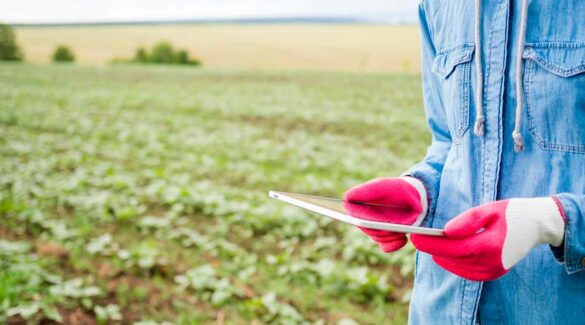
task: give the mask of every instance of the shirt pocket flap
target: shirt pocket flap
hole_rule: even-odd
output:
[[[460,64],[469,62],[473,59],[474,45],[472,44],[464,44],[464,45],[456,47],[443,50],[438,53],[433,62],[432,71],[439,76],[444,79],[448,78],[450,74],[454,71],[455,67]]]
[[[540,43],[536,44],[527,44],[523,54],[523,58],[532,60],[545,70],[562,77],[571,77],[585,72],[585,43]]]

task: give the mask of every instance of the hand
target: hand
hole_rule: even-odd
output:
[[[352,188],[345,193],[344,198],[345,206],[351,215],[364,219],[385,222],[389,222],[412,225],[419,225],[426,215],[428,207],[426,191],[423,184],[418,179],[411,177],[399,177],[397,178],[381,178],[372,180]],[[395,251],[403,247],[407,241],[406,235],[402,233],[363,228],[361,230],[378,243],[383,252],[389,252]],[[366,203],[384,205],[396,207],[396,209],[376,209],[378,213],[372,214],[372,209],[359,205],[350,203]]]
[[[487,281],[496,279],[507,273],[511,267],[527,255],[530,250],[539,244],[547,243],[557,247],[562,245],[564,236],[565,216],[560,204],[556,198],[546,198],[522,199],[514,199],[498,201],[470,209],[448,222],[445,227],[445,237],[435,237],[411,234],[411,241],[418,250],[431,254],[435,262],[445,269],[457,275],[470,280],[479,281]]]

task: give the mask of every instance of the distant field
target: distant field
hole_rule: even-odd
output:
[[[88,64],[101,64],[109,62],[113,58],[129,58],[138,46],[149,46],[160,40],[167,40],[178,46],[189,50],[203,61],[206,66],[216,68],[275,69],[334,70],[347,71],[418,72],[420,63],[418,27],[414,26],[334,25],[174,25],[164,26],[118,26],[96,27],[22,28],[17,29],[17,35],[24,49],[27,61],[38,63],[48,62],[51,54],[57,44],[69,44],[77,54],[79,63]]]

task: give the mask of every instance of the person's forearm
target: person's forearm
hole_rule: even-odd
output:
[[[437,198],[439,191],[441,175],[446,158],[451,146],[451,142],[444,142],[434,141],[432,145],[428,148],[425,158],[419,163],[410,168],[403,176],[411,176],[416,178],[422,182],[426,188],[428,200],[428,215],[431,217],[427,217],[421,225],[425,226],[428,224],[432,218],[436,206]]]
[[[446,160],[452,144],[452,140],[447,123],[447,119],[443,105],[441,82],[431,70],[432,65],[436,55],[435,47],[432,40],[431,31],[424,8],[419,7],[419,18],[421,30],[423,99],[426,116],[433,140],[423,160],[408,170],[403,176],[412,176],[418,179],[425,185],[428,195],[429,215],[423,223],[424,226],[431,220],[434,213],[435,208],[440,185],[441,174]]]

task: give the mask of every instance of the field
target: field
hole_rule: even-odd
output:
[[[58,65],[2,64],[0,68],[0,305],[0,322],[11,324],[55,320],[66,323],[183,324],[400,324],[405,322],[413,264],[412,248],[385,255],[360,231],[270,200],[266,194],[270,188],[339,197],[347,188],[374,177],[396,175],[421,158],[430,139],[427,134],[420,95],[420,76],[404,75],[291,72],[264,72],[121,65],[98,67]]]
[[[413,26],[335,25],[296,25],[204,25],[99,27],[23,28],[17,29],[17,36],[24,49],[27,61],[38,63],[45,63],[49,61],[52,52],[58,44],[69,44],[82,64],[101,64],[109,62],[114,58],[130,58],[138,46],[150,46],[156,42],[166,40],[179,47],[188,49],[192,54],[201,59],[206,66],[212,68],[289,69],[348,71],[420,72],[419,40],[418,27]]]

